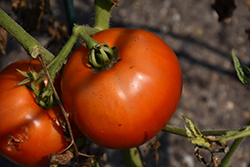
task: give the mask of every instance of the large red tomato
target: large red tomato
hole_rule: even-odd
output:
[[[82,133],[92,141],[97,144],[104,147],[116,149],[121,149],[134,147],[144,143],[156,135],[168,122],[174,113],[178,105],[180,99],[182,87],[182,78],[181,69],[177,57],[167,44],[157,36],[147,31],[135,29],[123,28],[115,28],[102,31],[91,37],[100,43],[105,42],[111,47],[116,46],[119,52],[120,61],[111,69],[96,73],[92,72],[88,65],[87,55],[89,51],[82,44],[77,48],[70,57],[63,71],[61,82],[61,86],[62,100],[66,109],[75,121]]]
[[[38,72],[42,69],[39,61],[33,60],[25,60],[16,62],[8,66],[2,71],[0,73],[0,119],[1,117],[0,126],[0,153],[8,159],[20,165],[39,166],[48,164],[48,158],[52,152],[56,153],[67,147],[70,143],[63,137],[63,130],[59,122],[60,107],[56,106],[50,110],[44,110],[35,103],[34,98],[34,94],[29,90],[23,86],[17,86],[18,82],[22,81],[25,77],[20,74],[16,69],[19,69],[28,72],[29,68]]]

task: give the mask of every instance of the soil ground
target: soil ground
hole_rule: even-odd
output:
[[[194,0],[121,0],[119,7],[115,7],[112,13],[111,23],[111,27],[126,27],[146,29],[156,34],[168,43],[178,57],[183,71],[183,91],[181,100],[178,109],[168,124],[180,127],[184,127],[183,115],[192,120],[200,130],[217,129],[235,129],[244,126],[250,119],[250,91],[249,87],[242,84],[238,79],[232,63],[231,51],[234,49],[236,54],[244,65],[250,65],[250,54],[248,36],[244,30],[250,28],[250,0],[236,0],[237,7],[231,18],[223,22],[218,22],[218,15],[210,6],[215,2],[212,0],[204,0],[200,1]],[[159,139],[161,146],[158,151],[159,155],[158,167],[200,167],[204,166],[198,161],[194,155],[194,147],[186,138],[167,133],[159,133]],[[28,56],[17,42],[13,38],[9,37],[9,41],[7,47],[6,56],[0,55],[0,70],[8,64],[14,61],[27,58]],[[82,1],[76,0],[74,2],[78,24],[87,24],[91,25],[93,22],[93,0],[88,0]],[[249,136],[243,142],[236,152],[231,162],[233,167],[250,167],[250,151]],[[95,147],[95,150],[104,150],[108,152],[106,157],[108,161],[105,166],[110,167],[122,166],[122,159],[119,151],[111,150],[107,150]],[[54,15],[63,23],[67,25],[67,20],[65,20],[65,10],[59,0],[51,0]],[[6,0],[0,0],[0,7],[14,18],[16,17],[11,10],[11,2]],[[154,167],[153,151],[153,149],[143,154],[148,167]],[[0,162],[1,166],[6,167],[16,166],[5,159],[1,157]],[[44,36],[38,36],[36,37],[44,46],[50,37]],[[209,155],[205,153],[205,157],[209,159]],[[217,156],[223,157],[223,153]],[[140,148],[144,149],[145,145]]]

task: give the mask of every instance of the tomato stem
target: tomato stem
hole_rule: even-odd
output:
[[[94,9],[95,7],[95,17],[94,28],[100,30],[100,31],[103,30],[108,29],[109,27],[110,18],[111,10],[112,9],[114,5],[112,1],[110,0],[95,0]]]
[[[221,162],[221,167],[230,167],[230,161],[234,153],[243,140],[245,138],[243,137],[241,138],[239,138],[234,141],[231,146],[228,152],[224,157]]]
[[[19,43],[21,44],[28,54],[29,54],[34,58],[35,58],[39,55],[42,54],[46,62],[47,63],[51,61],[54,57],[55,56],[46,49],[34,38],[30,35],[20,26],[10,17],[1,9],[0,10],[0,25],[10,34],[15,38],[16,38]]]
[[[93,46],[98,44],[98,42],[92,39],[89,35],[89,34],[93,34],[97,32],[97,30],[93,28],[84,26],[76,25],[73,28],[73,32],[71,36],[66,44],[62,49],[58,55],[49,63],[54,65],[49,69],[49,71],[52,81],[54,81],[55,75],[61,68],[65,60],[72,49],[75,43],[80,36],[86,43],[88,48],[92,48]]]

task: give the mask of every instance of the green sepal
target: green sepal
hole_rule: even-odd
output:
[[[94,68],[101,68],[107,66],[112,62],[114,55],[113,49],[109,47],[110,46],[106,43],[99,43],[101,44],[94,45],[90,50],[88,54],[88,56],[89,64]]]
[[[47,87],[42,79],[41,81],[41,76],[37,73],[34,71],[29,70],[29,72],[25,72],[18,69],[16,70],[22,75],[26,77],[23,81],[20,82],[16,85],[22,85],[26,87],[28,89],[32,91],[35,95],[35,102],[40,106],[45,109],[50,109],[56,104],[56,100],[54,99],[53,92],[51,89],[51,87],[48,82]],[[39,89],[37,89],[37,86],[39,85]],[[40,82],[39,84],[38,82],[38,80],[40,80]]]
[[[26,72],[22,71],[18,69],[16,69],[20,74],[26,77],[27,78],[17,84],[18,85],[22,85],[26,84],[30,82],[29,74]]]

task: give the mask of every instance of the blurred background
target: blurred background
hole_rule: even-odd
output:
[[[183,115],[191,119],[200,130],[221,129],[236,129],[245,125],[250,119],[250,91],[249,86],[243,85],[238,79],[232,62],[231,51],[234,50],[241,62],[246,65],[250,65],[249,34],[247,33],[250,26],[250,0],[226,0],[227,6],[223,13],[219,15],[214,9],[221,8],[214,0],[121,0],[118,7],[113,8],[110,27],[125,27],[145,29],[156,34],[164,40],[174,51],[178,57],[183,71],[183,91],[181,100],[178,109],[168,124],[184,128],[185,124],[182,118]],[[55,53],[65,44],[71,32],[71,25],[65,5],[65,1],[55,0],[50,0],[50,11],[43,16],[46,21],[43,26],[42,23],[38,32],[36,29],[39,22],[33,15],[27,22],[26,16],[21,16],[16,15],[18,8],[14,2],[19,3],[20,0],[13,1],[5,0],[0,0],[0,7],[37,39],[42,45],[47,47],[51,51]],[[196,158],[194,154],[194,146],[185,138],[172,134],[160,132],[159,139],[161,145],[158,150],[159,156],[158,167],[204,167]],[[8,35],[8,40],[6,45],[5,54],[0,53],[0,71],[9,64],[15,61],[30,58],[17,41]],[[74,0],[73,3],[75,11],[75,23],[83,25],[92,25],[94,17],[93,6],[93,0]],[[232,159],[232,166],[243,167],[250,167],[250,150],[249,137],[246,137]],[[105,162],[103,162],[105,167],[122,167],[122,157],[120,152],[116,150],[109,150],[92,145],[93,152],[106,152],[104,155]],[[146,144],[140,147],[147,165],[147,167],[155,167],[154,154],[154,149],[152,148],[145,152]],[[0,166],[5,167],[18,167],[1,156],[0,156]],[[204,153],[205,158],[210,159],[209,154]],[[218,154],[219,157],[223,157],[223,155]]]

